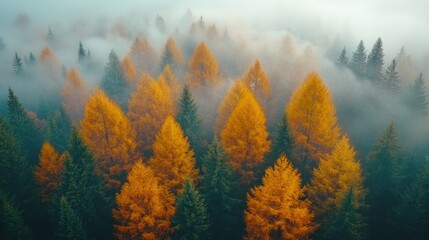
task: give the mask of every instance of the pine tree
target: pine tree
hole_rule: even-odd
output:
[[[109,97],[115,101],[123,108],[127,99],[128,90],[127,87],[127,81],[124,75],[124,71],[117,55],[112,49],[109,55],[108,62],[104,70],[104,75],[101,82],[101,87],[106,93]]]
[[[71,132],[72,125],[70,120],[66,114],[63,107],[60,107],[60,109],[51,114],[48,118],[47,129],[47,139],[50,144],[56,149],[60,152],[66,151],[69,147]]]
[[[181,51],[172,37],[169,37],[164,47],[161,57],[161,66],[160,64],[161,69],[165,69],[166,65],[170,65],[172,67],[171,68],[175,69],[179,66],[183,64],[183,57]]]
[[[38,160],[39,151],[43,140],[40,131],[32,120],[28,115],[24,108],[14,93],[11,88],[9,88],[8,103],[8,121],[10,129],[14,136],[19,142],[22,150],[25,150],[25,154],[28,161],[31,165],[37,164]]]
[[[187,85],[183,89],[179,103],[179,109],[176,115],[176,118],[188,140],[189,140],[190,146],[195,152],[197,160],[197,166],[199,167],[200,164],[198,160],[202,157],[201,140],[201,121],[199,117],[197,112],[198,108]]]
[[[184,189],[180,196],[177,197],[176,204],[176,211],[172,221],[175,230],[174,235],[174,239],[185,240],[190,240],[209,239],[208,231],[209,229],[209,219],[207,213],[206,207],[201,196],[199,192],[195,189],[190,180],[185,183]]]
[[[12,63],[13,69],[12,73],[13,72],[16,76],[21,76],[24,72],[22,61],[22,60],[15,51],[15,55]]]
[[[383,77],[383,84],[385,89],[394,94],[395,94],[399,93],[400,87],[400,82],[398,73],[396,70],[396,60],[393,60],[392,62],[387,69],[384,76]]]
[[[427,95],[424,82],[422,75],[422,73],[420,73],[419,77],[415,80],[413,84],[410,88],[408,92],[406,97],[405,102],[412,111],[420,113],[424,115],[428,114],[428,106]]]
[[[83,240],[88,239],[83,227],[82,221],[79,215],[72,207],[68,202],[66,197],[61,197],[59,206],[60,208],[58,224],[56,231],[56,235],[57,239],[66,240],[76,240],[81,239]]]
[[[244,76],[243,75],[242,80],[247,87],[260,99],[263,97],[265,100],[270,95],[271,91],[270,82],[268,77],[263,69],[259,60],[256,60],[253,66],[251,66]]]
[[[197,47],[188,63],[188,72],[186,81],[189,86],[195,88],[202,88],[204,89],[208,86],[216,85],[220,83],[219,72],[219,67],[216,58],[203,41]]]
[[[368,59],[366,69],[366,74],[368,78],[369,79],[374,81],[375,82],[382,81],[383,77],[382,71],[384,63],[383,43],[381,39],[382,38],[378,38],[376,42],[375,42],[370,54],[368,55]]]
[[[361,40],[356,50],[353,54],[352,59],[350,63],[350,67],[353,72],[359,77],[362,78],[366,76],[366,61],[367,59],[366,52],[363,41]]]
[[[310,211],[310,202],[307,200],[303,200],[304,192],[301,186],[301,181],[299,172],[293,168],[283,154],[278,160],[274,166],[267,169],[262,181],[262,185],[253,188],[247,198],[247,210],[245,211],[246,233],[246,239],[306,239],[315,230],[315,225],[313,222],[313,215]]]
[[[346,55],[346,48],[344,47],[340,55],[337,60],[337,64],[341,67],[346,67],[348,65],[349,61],[349,60]]]
[[[32,240],[32,235],[30,230],[25,223],[22,215],[22,211],[18,208],[17,204],[4,193],[0,191],[0,238],[3,240]]]
[[[78,61],[79,63],[83,63],[86,59],[86,52],[83,46],[81,41],[79,41],[78,54]]]
[[[292,152],[294,141],[290,131],[286,116],[283,116],[281,120],[278,123],[272,137],[272,146],[271,151],[265,165],[269,167],[273,166],[276,160],[282,155],[288,156],[288,159],[293,159]],[[294,161],[291,161],[294,165]]]

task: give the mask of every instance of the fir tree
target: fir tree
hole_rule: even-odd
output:
[[[415,81],[408,91],[405,100],[405,102],[412,111],[418,112],[424,114],[424,115],[428,113],[428,108],[427,95],[422,74],[421,72],[419,76]]]
[[[345,47],[344,47],[340,55],[337,60],[337,64],[341,67],[346,67],[348,64],[349,60],[346,55],[346,51]]]
[[[0,191],[0,239],[5,240],[28,240],[32,239],[32,235],[29,228],[26,225],[22,216],[22,212],[17,206],[13,200],[7,197],[4,193]]]
[[[28,65],[32,65],[31,66],[35,65],[36,61],[36,59],[32,52],[29,53],[28,61]]]
[[[185,184],[183,192],[176,200],[176,212],[173,218],[173,225],[175,228],[175,234],[174,232],[175,239],[186,240],[210,239],[207,233],[209,228],[209,221],[205,205],[202,198],[197,190],[193,187],[192,182],[188,180]]]
[[[123,69],[118,57],[116,53],[112,50],[109,55],[108,62],[105,68],[103,78],[101,82],[101,88],[105,91],[107,95],[118,103],[122,107],[126,106],[127,94],[127,81],[124,75]]]
[[[365,76],[366,60],[367,59],[366,52],[363,41],[361,40],[356,50],[353,54],[352,59],[350,63],[350,67],[356,76],[361,77],[361,78]]]
[[[83,240],[87,239],[87,237],[83,227],[82,221],[79,216],[77,212],[72,208],[65,197],[60,197],[60,209],[58,225],[56,231],[57,239],[66,240]]]
[[[393,60],[391,64],[388,67],[383,78],[383,84],[385,89],[394,94],[396,94],[399,92],[400,88],[400,84],[399,75],[397,71],[396,70],[396,60]]]
[[[287,119],[284,115],[280,121],[279,121],[275,130],[273,134],[272,149],[271,151],[265,167],[269,167],[273,166],[277,159],[283,154],[289,158],[287,159],[293,159],[292,153],[293,145],[294,142],[288,125]],[[296,164],[295,162],[295,167],[297,167]],[[293,163],[293,160],[290,161]]]
[[[81,41],[79,42],[78,53],[78,62],[81,63],[86,60],[86,53],[85,49],[84,49]]]
[[[382,38],[378,38],[376,42],[374,44],[370,54],[368,55],[368,59],[366,67],[366,72],[367,78],[376,82],[381,81],[383,77],[382,72],[383,67],[384,63],[383,43],[381,39]]]
[[[13,74],[17,76],[21,76],[22,75],[24,71],[23,67],[22,60],[15,51],[15,55],[12,63],[13,69]]]
[[[47,134],[47,138],[50,143],[60,152],[64,152],[68,149],[70,140],[71,132],[71,122],[65,112],[63,107],[60,107],[60,109],[54,113],[50,115],[48,119]]]

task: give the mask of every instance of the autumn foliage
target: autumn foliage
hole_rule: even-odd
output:
[[[161,58],[161,69],[165,68],[168,64],[169,65],[173,68],[174,68],[183,64],[183,56],[179,48],[176,43],[172,37],[169,37],[164,47]]]
[[[242,78],[243,81],[246,85],[256,96],[261,97],[267,98],[270,94],[271,93],[271,89],[270,82],[268,77],[265,73],[259,60],[256,60],[253,66],[251,66],[244,76]]]
[[[161,81],[163,78],[171,89],[171,94],[173,98],[175,104],[176,104],[180,96],[181,91],[181,87],[180,83],[175,75],[175,74],[171,66],[166,64],[160,76],[159,77],[158,81]]]
[[[70,119],[74,121],[78,121],[82,119],[83,113],[87,99],[89,97],[83,81],[79,73],[75,68],[71,68],[68,72],[66,77],[66,81],[63,88],[61,93],[63,100],[63,107]]]
[[[142,73],[146,72],[153,73],[156,69],[157,71],[158,61],[158,56],[156,51],[152,45],[147,38],[136,38],[131,48],[130,56],[136,67],[138,73]]]
[[[188,63],[187,84],[192,87],[197,88],[204,88],[207,86],[217,85],[220,81],[219,74],[219,67],[216,58],[203,41],[197,47]]]
[[[135,86],[137,83],[137,71],[135,66],[132,60],[129,56],[125,56],[122,62],[122,65],[124,73],[124,74],[129,86]]]

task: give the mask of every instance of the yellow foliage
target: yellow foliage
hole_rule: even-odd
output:
[[[50,202],[59,184],[64,160],[64,155],[59,155],[50,143],[45,142],[42,146],[41,151],[39,158],[39,163],[35,169],[35,175],[37,182],[39,186],[39,191],[43,202]]]
[[[137,73],[136,68],[134,64],[129,56],[127,56],[123,59],[122,64],[122,65],[124,72],[124,74],[128,83],[128,85],[134,87],[137,83]]]
[[[162,54],[162,67],[164,67],[167,65],[172,65],[172,67],[175,67],[183,64],[183,56],[179,48],[176,43],[172,37],[169,37],[164,47]]]
[[[295,142],[294,149],[294,154],[309,172],[313,167],[317,166],[317,161],[325,154],[330,152],[334,146],[339,141],[340,135],[340,128],[337,123],[335,108],[329,90],[324,84],[322,80],[315,72],[309,74],[303,84],[295,90],[291,97],[286,109],[287,120],[290,126],[291,132]]]
[[[242,97],[237,104],[226,123],[224,128],[221,133],[221,143],[230,158],[230,165],[241,174],[243,182],[250,182],[253,178],[253,169],[260,164],[264,160],[264,156],[270,149],[270,141],[267,139],[269,134],[266,129],[265,123],[266,121],[264,113],[261,107],[251,92],[247,92]]]
[[[114,189],[118,189],[125,178],[132,165],[139,157],[136,150],[137,146],[136,139],[136,134],[132,128],[128,120],[118,105],[109,99],[101,89],[96,89],[88,101],[86,106],[83,120],[81,121],[83,137],[86,143],[94,154],[97,162],[98,169],[103,175],[106,180],[108,186]]]
[[[344,136],[335,146],[331,153],[321,158],[318,168],[314,169],[312,178],[310,184],[307,189],[308,198],[312,201],[313,205],[312,206],[317,217],[318,216],[323,216],[340,206],[344,197],[352,186],[356,196],[355,200],[356,200],[355,204],[359,204],[359,200],[362,200],[364,196],[362,173],[360,163],[355,159],[356,155],[354,148],[350,144],[348,138]]]
[[[218,75],[219,69],[217,61],[213,54],[203,41],[198,45],[189,61],[188,65],[187,84],[192,87],[197,88],[204,88],[211,85],[216,85],[220,83],[220,79]]]
[[[132,95],[128,104],[128,116],[133,127],[137,133],[138,145],[141,152],[150,151],[152,145],[156,134],[167,117],[174,114],[173,100],[171,95],[171,91],[165,80],[157,81],[154,80],[149,76],[145,74],[139,83],[136,90]]]
[[[301,180],[299,172],[290,164],[283,154],[277,161],[275,166],[267,169],[261,185],[252,189],[250,194],[247,195],[247,209],[245,212],[246,234],[246,239],[252,240],[285,239],[307,239],[311,233],[315,230],[315,224],[312,222],[314,217],[310,210],[310,201],[302,199],[304,195],[301,185]]]
[[[56,57],[50,47],[44,47],[39,54],[39,60],[40,66],[43,72],[52,78],[58,77],[60,74],[60,65],[57,58]]]
[[[79,72],[75,68],[71,68],[68,72],[66,77],[66,81],[61,92],[61,95],[63,99],[63,106],[67,114],[72,121],[76,123],[82,119],[84,108],[89,96],[85,87],[84,83],[81,78]]]
[[[261,97],[261,96],[266,98],[270,95],[271,91],[271,89],[269,79],[265,73],[258,59],[256,61],[253,66],[249,69],[243,77],[242,79],[243,81],[246,85],[256,96]]]
[[[177,194],[179,190],[181,190],[187,179],[195,180],[198,173],[194,167],[195,163],[194,153],[191,149],[187,138],[184,134],[179,124],[175,121],[173,117],[169,116],[165,121],[156,137],[155,143],[153,145],[153,156],[149,163],[156,175],[160,179],[160,183],[168,188],[172,193]]]
[[[169,86],[171,90],[172,95],[175,105],[176,105],[181,93],[181,86],[175,75],[173,70],[170,65],[166,65],[163,70],[163,71],[159,77],[158,81],[161,81],[161,77],[162,78],[166,81]]]
[[[138,73],[148,72],[153,73],[157,70],[158,63],[159,61],[157,53],[147,38],[136,38],[136,39],[131,48],[130,56],[136,67]]]
[[[127,181],[122,187],[121,191],[116,197],[117,208],[113,210],[113,216],[116,223],[114,226],[115,231],[115,235],[118,239],[122,239],[126,240],[131,239],[169,239],[172,232],[172,228],[170,224],[170,220],[174,214],[175,210],[174,205],[174,198],[164,187],[160,185],[152,170],[144,165],[141,161],[137,161],[128,174]]]

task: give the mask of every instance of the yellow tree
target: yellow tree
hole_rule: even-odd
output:
[[[66,77],[66,81],[61,92],[61,95],[63,99],[63,103],[62,104],[65,111],[71,120],[76,123],[82,119],[83,113],[87,99],[88,99],[88,94],[83,81],[79,73],[75,68],[71,68],[68,72]]]
[[[137,73],[136,68],[134,64],[129,56],[127,56],[123,59],[122,64],[122,65],[124,72],[124,74],[129,86],[130,86],[134,87],[137,83]]]
[[[58,77],[60,74],[60,65],[58,61],[58,60],[53,52],[50,47],[44,47],[39,54],[39,60],[40,66],[43,72],[52,78]]]
[[[41,152],[39,158],[39,163],[36,167],[34,172],[37,182],[39,186],[39,191],[43,202],[50,202],[59,184],[60,180],[60,176],[62,171],[64,156],[57,153],[51,144],[46,142],[42,145]]]
[[[245,93],[249,93],[249,89],[245,86],[241,80],[236,80],[232,86],[228,90],[226,95],[219,106],[217,113],[217,115],[215,125],[215,132],[218,133],[224,128],[225,124],[239,101]]]
[[[128,104],[128,116],[133,127],[136,131],[137,135],[139,150],[143,153],[150,150],[156,134],[158,132],[167,116],[174,114],[173,100],[171,95],[171,91],[165,80],[157,81],[153,80],[150,76],[145,75],[140,81],[135,92],[132,95]]]
[[[340,138],[340,128],[337,123],[335,108],[333,104],[332,98],[328,89],[324,84],[322,80],[315,72],[309,74],[303,84],[294,91],[286,108],[286,114],[292,135],[295,141],[293,153],[298,159],[303,174],[305,179],[309,176],[312,169],[316,166],[319,159],[324,154],[329,153]]]
[[[364,197],[364,192],[361,166],[359,162],[355,159],[356,153],[353,147],[351,146],[347,137],[343,136],[341,140],[337,143],[331,153],[326,155],[320,159],[319,165],[313,172],[313,176],[307,189],[307,196],[312,202],[312,207],[317,217],[324,219],[326,216],[340,206],[344,198],[352,187],[356,197],[355,202],[356,206],[359,207],[360,202]]]
[[[109,99],[101,89],[96,89],[88,101],[86,106],[83,120],[81,121],[82,129],[82,134],[85,141],[94,154],[97,164],[98,169],[103,175],[106,180],[108,186],[114,190],[118,190],[125,178],[132,165],[139,157],[136,150],[136,134],[125,115],[123,113],[118,105]]]
[[[221,143],[228,154],[230,158],[230,163],[233,168],[241,174],[244,183],[250,183],[254,177],[254,168],[263,162],[265,154],[270,150],[270,141],[267,139],[269,134],[267,132],[265,123],[266,121],[264,113],[261,107],[252,93],[248,92],[242,96],[230,116],[221,132]]]
[[[131,48],[130,56],[135,65],[137,69],[137,72],[141,74],[141,73],[148,72],[153,73],[157,70],[158,64],[158,56],[156,51],[151,44],[147,38],[136,38]]]
[[[181,90],[181,86],[178,80],[175,75],[173,70],[170,65],[165,65],[163,71],[159,77],[158,81],[160,81],[162,77],[168,84],[171,90],[172,96],[175,104],[175,106],[180,96]]]
[[[172,68],[176,68],[178,66],[182,65],[184,60],[181,52],[179,48],[176,43],[172,37],[169,37],[164,47],[161,58],[161,69],[164,69],[166,65],[170,65]]]
[[[243,81],[246,85],[258,98],[261,97],[268,98],[271,92],[270,82],[269,79],[265,73],[263,69],[259,60],[256,60],[253,66],[251,66],[244,76],[242,78]]]
[[[159,177],[160,183],[168,188],[172,193],[177,194],[179,190],[181,190],[187,179],[195,180],[198,173],[196,169],[194,168],[195,164],[194,152],[190,148],[188,140],[179,125],[172,116],[168,116],[165,121],[156,137],[155,143],[153,145],[153,156],[149,163],[153,169],[157,177]]]
[[[267,169],[262,180],[262,185],[253,188],[247,196],[247,209],[245,212],[246,234],[246,239],[258,240],[279,239],[308,239],[309,235],[315,230],[315,224],[312,222],[314,217],[310,210],[310,202],[307,200],[303,200],[304,192],[301,186],[301,180],[299,172],[290,164],[284,155],[281,155],[274,166]]]
[[[187,84],[192,87],[197,88],[204,88],[211,85],[216,85],[220,83],[220,77],[218,76],[219,70],[218,64],[216,58],[204,42],[203,42],[198,45],[189,61],[188,65]]]
[[[144,165],[141,161],[137,161],[132,168],[127,178],[127,182],[123,185],[120,192],[116,197],[116,203],[117,207],[113,211],[115,235],[118,239],[124,240],[133,239],[146,239],[150,240],[163,239],[169,239],[173,229],[170,224],[170,220],[173,216],[175,211],[174,204],[174,198],[164,186],[160,185],[152,170]]]

